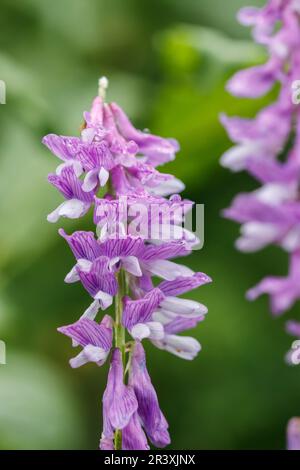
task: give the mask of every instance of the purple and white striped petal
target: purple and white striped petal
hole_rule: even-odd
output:
[[[112,344],[112,328],[108,328],[102,324],[99,324],[87,318],[82,318],[75,323],[67,326],[59,327],[58,331],[64,334],[74,340],[83,347],[90,345],[100,347],[106,351],[110,351]]]
[[[134,413],[129,422],[122,430],[122,450],[149,450],[150,448],[147,442],[147,439],[144,432],[137,412]]]
[[[201,316],[193,318],[187,318],[178,316],[164,324],[164,330],[166,334],[174,334],[194,328],[199,322],[203,321],[205,317]]]
[[[105,241],[100,244],[100,254],[109,258],[135,256],[139,257],[142,252],[144,247],[144,243],[142,239],[138,237],[127,236],[126,238],[109,239]]]
[[[97,179],[101,180],[99,173],[102,168],[106,171],[111,170],[115,164],[107,142],[103,140],[99,142],[94,140],[92,143],[88,142],[81,145],[79,155],[78,153],[78,158],[84,168],[86,172],[95,171],[97,172]]]
[[[201,349],[200,343],[194,338],[185,336],[181,336],[173,334],[165,334],[163,340],[157,341],[153,341],[153,344],[157,347],[165,350],[175,355],[176,356],[186,360],[193,360],[197,355]]]
[[[143,261],[164,260],[168,259],[187,255],[191,253],[191,250],[184,241],[172,241],[170,242],[163,243],[159,245],[150,245],[146,246],[145,250],[141,253],[141,257]]]
[[[143,274],[137,257],[135,256],[128,256],[123,258],[122,259],[122,265],[125,270],[126,271],[134,276],[139,277],[141,277]]]
[[[127,426],[133,414],[137,411],[138,405],[136,397],[132,387],[124,385],[123,378],[123,368],[120,349],[114,349],[112,356],[111,364],[108,376],[107,386],[103,396],[103,412],[113,428],[116,429],[122,429]]]
[[[91,204],[94,199],[94,192],[87,192],[83,191],[82,186],[83,182],[76,175],[75,171],[73,167],[69,165],[64,167],[61,171],[59,175],[55,174],[50,174],[48,177],[48,181],[61,192],[63,196],[67,199],[74,199]]]
[[[89,192],[93,190],[96,189],[97,186],[99,182],[98,175],[98,169],[94,170],[91,170],[87,172],[83,182],[82,188],[84,190],[82,191]]]
[[[110,268],[110,259],[104,256],[101,256],[94,261],[89,272],[87,272],[80,267],[80,265],[77,266],[78,273],[81,281],[86,290],[90,293],[90,295],[96,299],[100,300],[103,296],[103,292],[112,296],[116,295],[118,289],[118,285],[115,277],[113,273]]]
[[[170,195],[177,194],[181,192],[185,189],[185,186],[182,181],[174,177],[173,178],[167,181],[165,181],[151,188],[148,188],[150,193],[156,196],[166,197]]]
[[[145,323],[151,319],[152,314],[159,305],[162,300],[165,298],[159,289],[155,288],[146,294],[143,298],[136,300],[132,300],[127,297],[124,300],[124,309],[122,317],[122,321],[123,325],[129,330],[138,323]]]
[[[103,167],[101,167],[98,173],[98,178],[100,186],[103,187],[105,186],[109,178],[109,172]]]
[[[146,367],[145,352],[140,342],[136,342],[133,348],[131,366],[129,376],[129,384],[133,387],[138,403],[138,414],[141,420],[143,426],[152,443],[158,447],[164,447],[170,443],[170,439],[168,431],[168,425],[160,409],[157,396]]]
[[[102,366],[105,362],[108,356],[109,352],[110,351],[106,351],[102,348],[91,345],[86,345],[83,349],[75,358],[70,359],[69,363],[72,368],[78,368],[87,363],[92,362],[96,363],[98,366]]]
[[[164,311],[175,316],[192,317],[204,316],[208,310],[206,306],[198,302],[192,300],[177,298],[179,297],[167,296],[160,304],[160,308]]]
[[[191,269],[183,265],[178,264],[168,260],[155,260],[153,261],[143,261],[141,264],[143,270],[161,278],[170,281],[174,280],[178,277],[190,277],[195,273]]]
[[[94,362],[101,367],[106,360],[112,345],[112,320],[110,317],[106,316],[100,324],[93,321],[88,318],[82,318],[74,324],[58,328],[58,331],[68,336],[72,339],[73,346],[82,346],[83,350],[75,357],[70,360],[71,367],[76,368],[81,366],[89,362]]]
[[[118,129],[120,133],[125,139],[134,141],[138,146],[139,152],[145,155],[148,163],[154,166],[163,164],[174,159],[176,151],[179,151],[179,145],[177,141],[173,139],[166,139],[135,129],[122,109],[115,103],[111,103],[110,107]]]
[[[79,151],[81,143],[81,139],[77,137],[73,137],[61,136],[53,134],[48,134],[42,139],[42,143],[49,148],[52,153],[62,160],[67,161],[75,158]]]
[[[76,219],[84,216],[88,211],[90,209],[91,203],[82,201],[77,199],[69,199],[60,205],[52,212],[47,216],[47,221],[51,223],[56,223],[59,219],[61,217],[72,219]]]
[[[86,259],[90,261],[93,261],[102,254],[98,243],[93,232],[79,231],[75,232],[71,235],[67,235],[63,229],[59,229],[59,234],[66,240],[70,247],[76,259]]]
[[[183,277],[179,276],[174,280],[168,281],[164,281],[159,284],[159,289],[167,296],[175,296],[183,294],[188,292],[202,285],[212,282],[211,278],[205,274],[200,272],[196,272],[191,276]]]
[[[141,341],[146,338],[148,338],[154,340],[159,340],[163,339],[165,333],[164,332],[164,328],[161,322],[151,321],[153,322],[139,323],[135,324],[132,328],[130,332],[131,336],[135,339]]]
[[[48,215],[47,220],[50,222],[56,222],[61,217],[65,217],[73,219],[83,216],[89,209],[93,201],[94,193],[92,192],[87,193],[82,190],[82,181],[78,179],[73,166],[68,166],[64,166],[59,175],[55,174],[50,174],[48,177],[48,181],[61,192],[61,193],[67,200],[56,209],[52,213]]]

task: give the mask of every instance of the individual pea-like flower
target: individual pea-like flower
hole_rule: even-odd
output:
[[[207,275],[200,273],[195,273],[188,277],[178,277],[172,281],[164,281],[155,288],[149,291],[141,298],[137,300],[132,300],[128,298],[124,297],[123,324],[134,339],[139,340],[147,338],[156,346],[184,359],[190,360],[194,358],[202,348],[196,339],[190,337],[177,335],[177,333],[193,328],[201,321],[203,321],[208,309],[202,304],[193,300],[183,299],[177,296],[212,281]]]
[[[147,338],[157,347],[168,351],[184,359],[192,360],[200,350],[200,345],[196,339],[177,334],[195,327],[205,316],[208,310],[202,303],[178,297],[212,280],[206,274],[194,272],[188,267],[175,261],[178,257],[186,257],[200,240],[184,226],[186,217],[193,209],[193,202],[182,198],[178,194],[185,186],[174,176],[159,172],[156,167],[174,159],[179,147],[175,140],[157,136],[135,129],[121,108],[114,103],[107,104],[104,98],[107,81],[104,77],[99,82],[99,96],[94,99],[91,111],[84,113],[84,121],[79,138],[49,134],[42,141],[62,162],[55,173],[49,176],[49,181],[65,197],[65,201],[47,218],[54,223],[61,217],[80,218],[93,206],[95,231],[78,230],[70,234],[59,228],[59,234],[67,241],[76,261],[64,280],[68,283],[80,282],[93,301],[74,324],[60,327],[58,331],[71,338],[73,347],[80,347],[81,351],[70,362],[71,367],[76,368],[91,362],[101,367],[111,354],[107,384],[103,397],[103,428],[99,447],[103,450],[149,450],[149,441],[156,447],[166,447],[170,442],[168,423],[160,408],[157,396],[146,367],[145,352],[141,342]],[[115,318],[105,314],[99,323],[96,318],[100,311],[108,309],[113,303],[115,308]]]
[[[115,430],[121,430],[128,425],[132,417],[137,410],[138,406],[137,400],[132,386],[124,385],[123,378],[124,373],[121,355],[121,351],[117,348],[113,350],[111,362],[106,388],[103,397],[103,431],[100,443],[100,448],[106,448],[109,441],[113,442]]]
[[[57,222],[60,217],[66,217],[71,219],[75,219],[81,217],[87,213],[93,202],[94,192],[84,192],[82,182],[77,177],[73,166],[64,166],[58,174],[49,174],[48,180],[52,185],[58,189],[61,194],[65,197],[66,201],[64,202],[50,214],[49,214],[47,218],[49,222]]]
[[[254,40],[265,47],[269,56],[266,63],[237,72],[229,82],[227,88],[231,94],[240,97],[256,98],[265,95],[275,84],[279,84],[279,92],[276,101],[264,108],[252,119],[221,115],[221,121],[235,146],[227,151],[221,159],[221,164],[235,172],[245,170],[257,180],[259,187],[250,193],[244,193],[237,196],[230,207],[224,211],[224,216],[241,224],[241,235],[235,244],[238,249],[245,252],[254,252],[274,243],[286,251],[290,259],[290,269],[287,277],[268,276],[247,292],[247,298],[253,300],[263,293],[270,295],[271,311],[277,315],[287,311],[300,297],[299,281],[300,217],[299,182],[300,178],[300,120],[299,107],[293,101],[293,83],[300,78],[300,13],[299,2],[294,0],[268,0],[263,8],[247,7],[242,9],[237,17],[241,23],[252,27]]]
[[[157,396],[146,367],[146,363],[145,352],[141,343],[138,340],[133,347],[129,377],[129,384],[133,389],[138,403],[137,414],[147,435],[153,444],[157,447],[164,447],[170,443],[170,438],[168,430],[168,424],[160,408]]]
[[[112,330],[112,318],[107,315],[103,317],[103,318],[100,324],[87,318],[83,318],[71,325],[65,326],[58,328],[58,331],[71,338],[73,342],[73,345],[80,345],[83,349],[77,356],[70,360],[71,367],[76,368],[81,366],[89,362],[94,362],[101,367],[106,360],[112,346],[112,339],[113,335]]]

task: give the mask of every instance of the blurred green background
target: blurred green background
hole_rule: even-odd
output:
[[[185,196],[205,204],[205,247],[190,257],[189,265],[212,276],[214,283],[190,294],[209,306],[207,320],[192,333],[202,342],[203,350],[194,362],[186,362],[148,345],[148,366],[159,395],[161,405],[170,423],[173,449],[276,449],[285,447],[285,425],[291,416],[300,414],[300,368],[287,368],[283,358],[292,341],[283,331],[284,319],[271,319],[266,297],[250,305],[244,298],[244,292],[266,274],[285,274],[287,269],[287,257],[279,250],[272,248],[258,254],[246,255],[236,252],[232,244],[238,233],[238,226],[220,217],[220,212],[238,191],[254,189],[255,183],[245,175],[233,175],[219,166],[218,159],[230,143],[218,121],[219,111],[252,116],[263,102],[233,99],[224,90],[225,81],[236,69],[264,60],[264,52],[251,43],[249,31],[239,26],[235,19],[236,10],[249,2],[245,0],[125,0],[0,0],[0,78],[7,83],[7,104],[0,106],[0,337],[7,345],[7,365],[0,365],[0,449],[96,449],[101,430],[101,399],[107,375],[107,364],[102,368],[89,365],[73,371],[67,364],[73,352],[70,342],[56,332],[57,326],[75,321],[90,302],[88,295],[79,284],[68,286],[62,282],[73,262],[71,253],[56,231],[62,224],[68,232],[89,225],[88,219],[52,225],[46,222],[46,216],[62,199],[46,181],[47,173],[54,170],[58,162],[40,142],[45,133],[76,134],[82,121],[82,111],[88,109],[96,91],[98,76],[107,75],[110,80],[108,99],[118,101],[126,110],[136,125],[165,136],[173,136],[180,141],[182,149],[177,159],[162,170],[174,173],[186,182]],[[298,316],[299,304],[288,316]],[[250,4],[262,5],[262,1],[249,0]]]

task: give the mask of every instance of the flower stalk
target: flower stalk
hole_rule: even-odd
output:
[[[117,280],[119,288],[115,298],[115,347],[121,351],[122,363],[124,370],[126,369],[126,352],[125,333],[125,329],[122,325],[122,320],[123,304],[122,300],[125,295],[127,291],[126,280],[125,272],[121,269],[117,275]],[[122,429],[116,429],[114,437],[114,446],[115,450],[122,450]],[[125,382],[125,371],[123,379]]]
[[[122,324],[123,301],[122,300],[126,294],[127,290],[126,282],[126,278],[124,270],[120,270],[117,276],[117,280],[119,288],[115,298],[115,346],[120,349],[122,356],[122,361],[125,366],[125,346],[126,348],[125,339],[125,329]]]

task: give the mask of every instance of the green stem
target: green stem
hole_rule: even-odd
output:
[[[114,444],[115,450],[122,450],[122,432],[121,430],[117,430],[115,431]]]
[[[121,301],[126,293],[126,281],[125,274],[123,270],[118,273],[117,278],[119,287],[118,292],[116,296],[115,303],[115,346],[121,350],[122,356],[123,364],[124,366],[125,352],[125,329],[122,325],[123,302]]]
[[[121,353],[123,366],[124,370],[126,361],[125,352],[126,347],[125,340],[125,329],[122,325],[123,304],[122,300],[127,291],[127,282],[125,272],[122,270],[120,270],[117,276],[118,286],[119,284],[118,292],[115,299],[115,324],[114,328],[115,332],[115,346],[120,349]],[[114,439],[115,450],[122,450],[122,431],[118,429],[115,432],[115,441]]]

